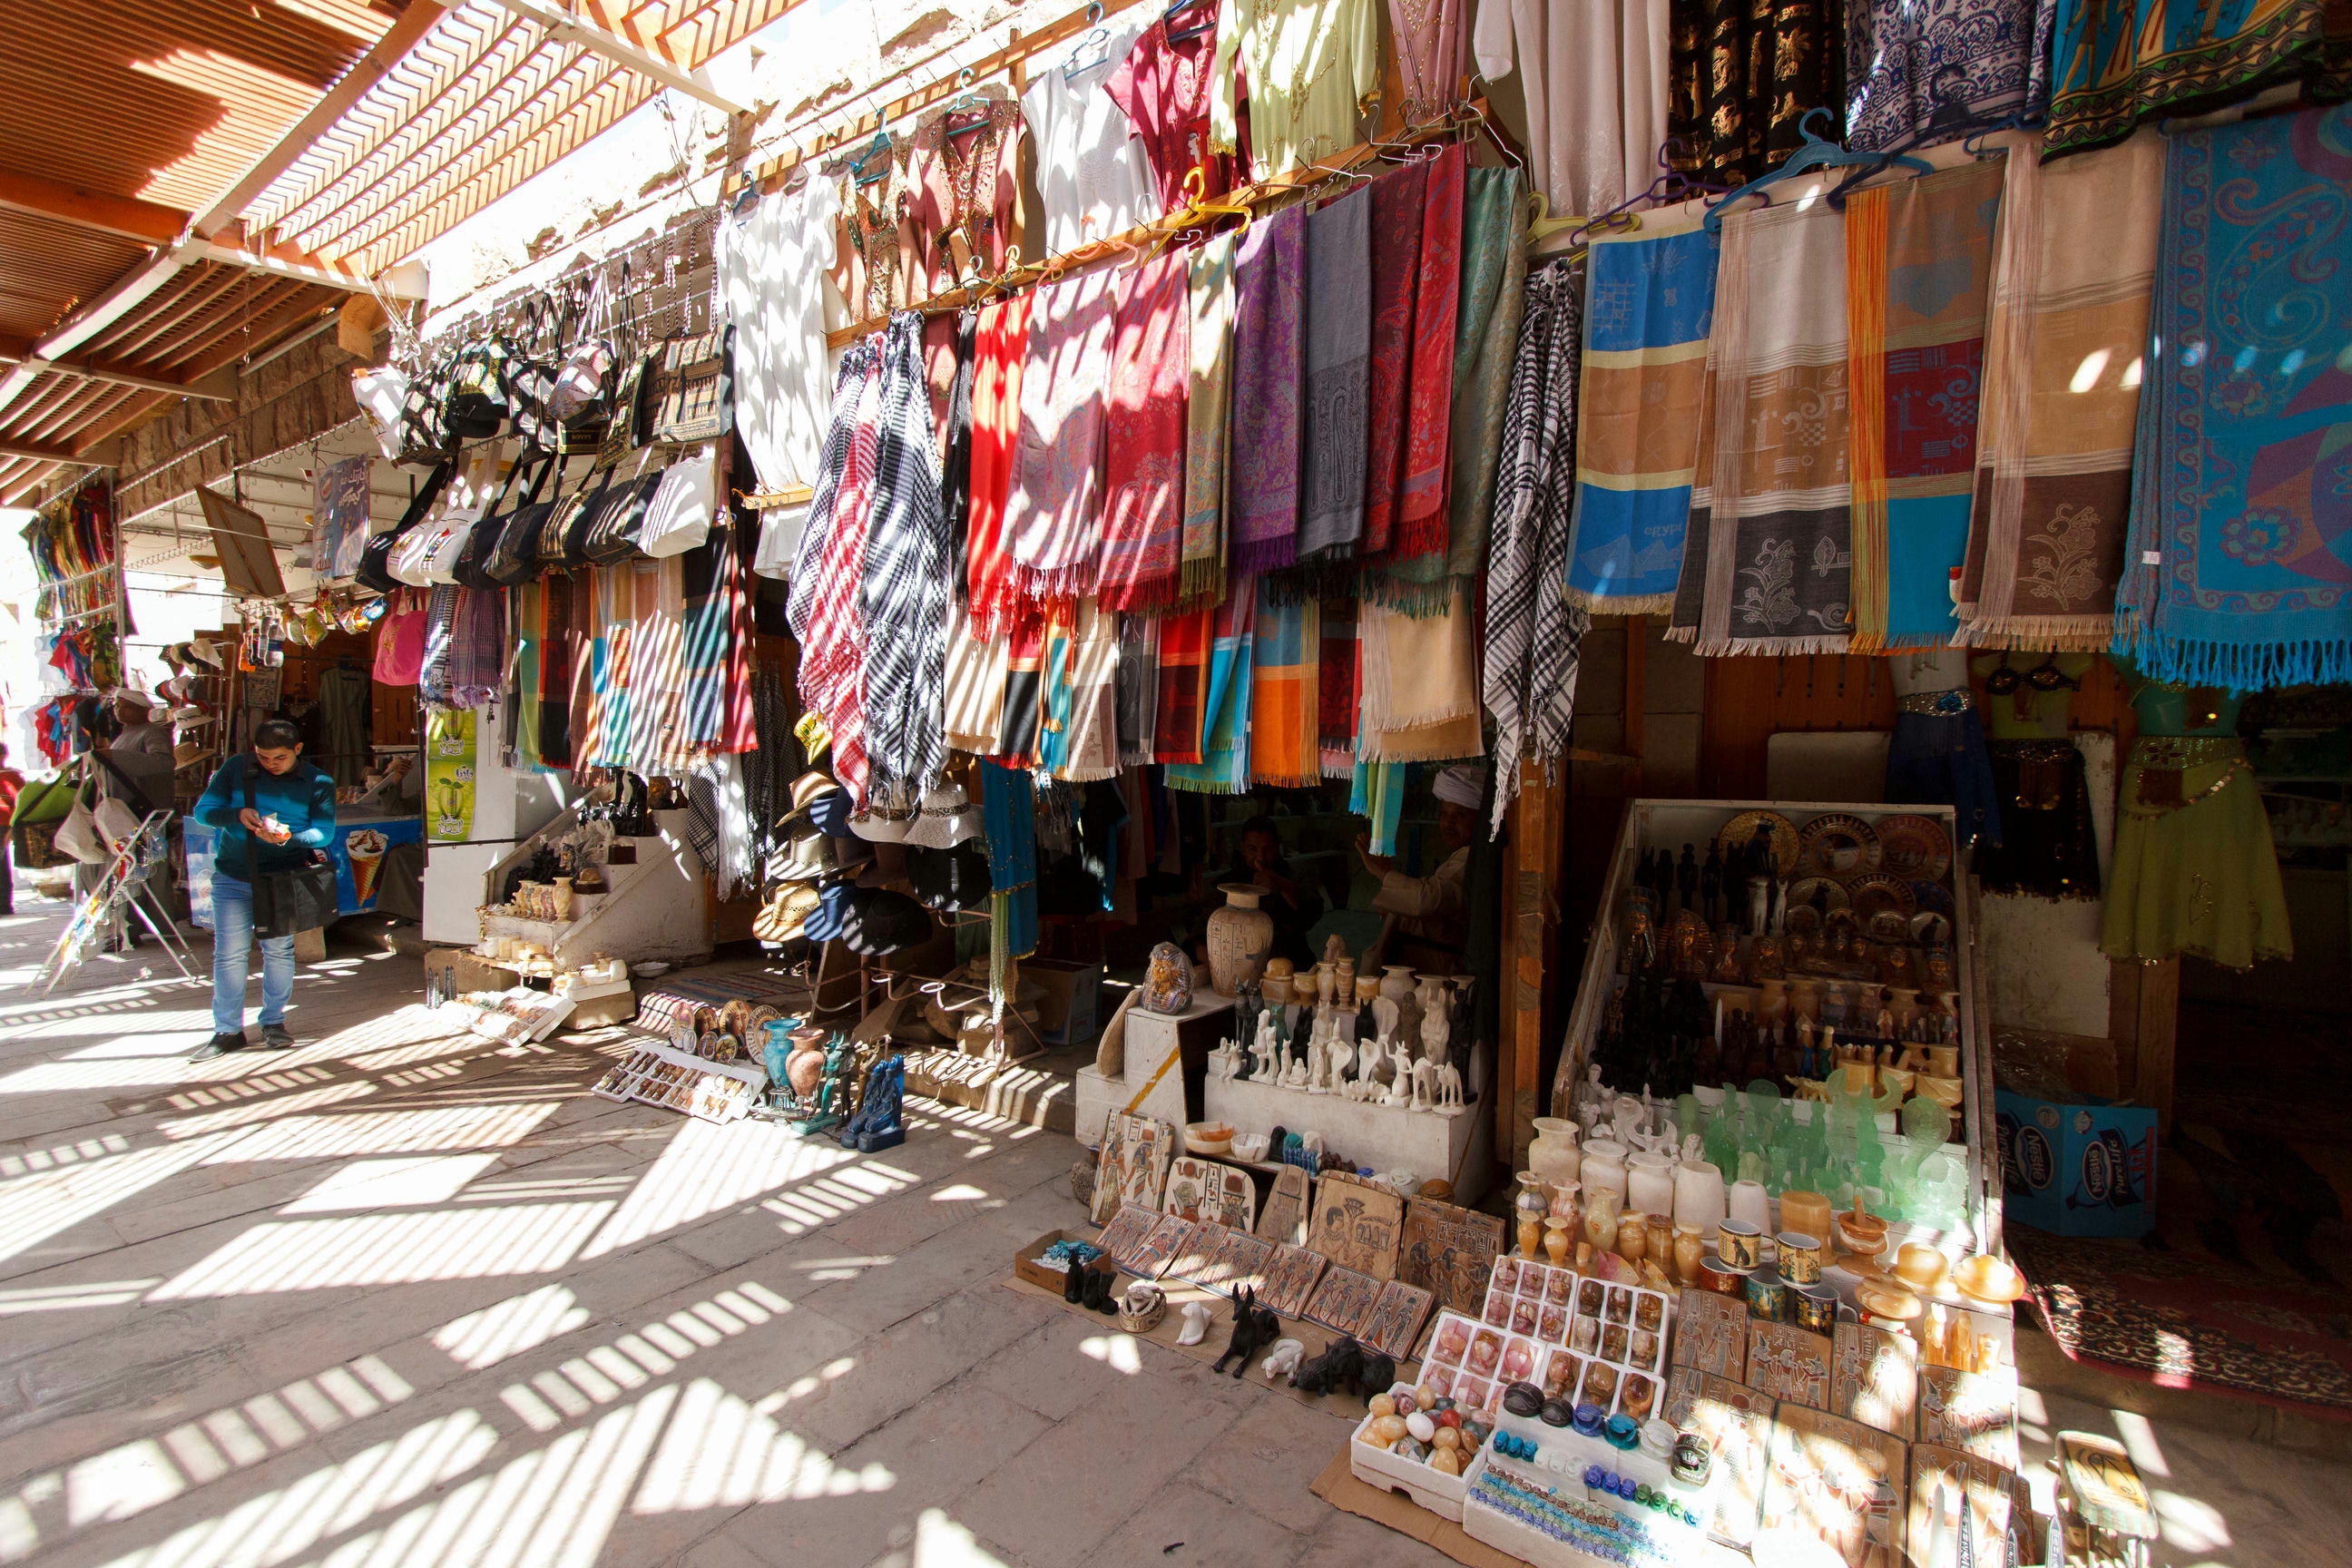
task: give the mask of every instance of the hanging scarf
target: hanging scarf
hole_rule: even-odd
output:
[[[984,761],[980,768],[982,816],[991,879],[991,998],[999,1013],[1012,1002],[1014,983],[1010,961],[1029,956],[1036,947],[1038,933],[1036,890],[1035,804],[1032,781],[1026,773]]]
[[[1224,591],[1227,427],[1232,389],[1235,237],[1227,233],[1210,238],[1192,251],[1188,265],[1191,362],[1187,410],[1184,512],[1180,574],[1180,602],[1188,606],[1220,599]]]
[[[1198,793],[1236,795],[1248,791],[1254,622],[1258,590],[1255,582],[1235,582],[1226,601],[1214,611],[1202,746],[1203,761],[1197,764],[1173,764],[1165,769],[1165,783],[1170,789]]]
[[[974,636],[989,641],[1001,634],[1007,605],[1013,595],[1012,558],[1003,531],[1007,501],[1020,451],[1020,393],[1033,295],[1027,292],[982,308],[975,341],[970,523],[965,553],[965,576]]]
[[[1145,766],[1153,761],[1153,723],[1158,697],[1157,656],[1160,619],[1129,614],[1118,618],[1116,689],[1118,758],[1121,770]]]
[[[730,529],[715,528],[703,544],[679,556],[684,612],[682,665],[685,682],[683,710],[686,744],[697,748],[716,748],[728,738],[728,695],[734,636],[728,594],[728,567],[732,559]]]
[[[1370,279],[1365,521],[1359,554],[1369,561],[1390,551],[1401,503],[1415,317],[1414,302],[1428,177],[1428,167],[1418,163],[1374,180],[1370,187]]]
[[[865,742],[875,787],[894,808],[913,808],[945,761],[941,726],[950,556],[946,521],[940,509],[934,426],[922,360],[923,317],[908,310],[893,318],[887,331],[872,526],[866,550],[862,580]]]
[[[511,693],[505,707],[514,765],[520,772],[543,772],[541,732],[545,639],[545,596],[540,582],[520,584],[510,591],[516,630]]]
[[[1590,616],[1560,596],[1559,584],[1565,580],[1577,432],[1574,397],[1582,335],[1581,268],[1563,261],[1530,275],[1505,425],[1497,479],[1495,534],[1487,580],[1483,700],[1496,728],[1493,837],[1519,788],[1522,756],[1551,763],[1565,752],[1572,715],[1578,650]]]
[[[1366,817],[1370,823],[1370,852],[1380,856],[1395,854],[1408,767],[1402,763],[1359,762],[1354,767],[1349,813]]]
[[[2338,30],[2331,36],[2330,7],[2322,0],[2277,0],[2221,9],[2199,0],[2134,0],[2129,5],[2058,0],[2055,16],[2047,137],[2052,153],[2071,152],[2120,141],[2147,121],[2242,100],[2271,84],[2301,80],[2314,101],[2339,100],[2352,94],[2352,58]]]
[[[750,816],[740,759],[731,753],[708,759],[692,766],[688,780],[688,827],[691,847],[713,878],[715,896],[723,902],[757,888]]]
[[[1446,552],[1448,465],[1463,258],[1466,153],[1454,144],[1430,161],[1424,190],[1414,302],[1401,504],[1390,542],[1391,561],[1402,563]]]
[[[1709,508],[1696,640],[1700,654],[1842,654],[1849,648],[1852,565],[1843,215],[1822,200],[1733,215],[1723,226],[1709,361],[1714,394],[1703,449],[1711,452]]]
[[[2116,588],[2134,490],[2132,467],[2163,197],[2164,142],[2152,128],[2118,145],[2043,164],[2029,145],[2005,158],[2000,227],[1988,321],[1974,504],[1959,597],[1960,641],[1993,648],[2105,649],[2114,633]],[[2062,405],[2063,418],[2041,412]]]
[[[1391,762],[1449,760],[1483,754],[1475,623],[1467,584],[1454,584],[1443,615],[1413,616],[1369,602],[1361,607],[1361,680],[1360,754],[1367,760]]]
[[[601,765],[603,715],[609,684],[610,638],[614,626],[612,572],[588,568],[572,576],[572,618],[575,652],[569,714],[572,768],[575,779]]]
[[[1364,527],[1371,297],[1370,219],[1371,197],[1360,189],[1311,214],[1307,220],[1307,289],[1304,299],[1300,513],[1297,553],[1300,563],[1351,561]]]
[[[505,616],[507,594],[502,590],[459,589],[448,668],[450,705],[469,709],[484,708],[495,701],[505,679],[506,650]]]
[[[1103,503],[1101,465],[1105,401],[1116,322],[1119,276],[1115,269],[1099,269],[1036,289],[1020,389],[1021,452],[1005,517],[1019,591],[1033,601],[1092,594],[1101,554]]]
[[[1504,414],[1524,300],[1526,204],[1523,175],[1517,168],[1468,170],[1465,177],[1461,261],[1448,426],[1452,449],[1447,486],[1444,551],[1395,561],[1368,584],[1369,595],[1414,614],[1440,614],[1453,591],[1449,584],[1473,579],[1485,565]]]
[[[1588,261],[1590,279],[1575,457],[1576,480],[1566,594],[1570,602],[1587,611],[1651,615],[1671,611],[1693,512],[1706,376],[1706,357],[1716,299],[1717,245],[1703,230],[1595,239]]]
[[[1320,783],[1319,601],[1282,604],[1260,580],[1253,638],[1250,710],[1250,779],[1256,784],[1295,788],[1313,787]]]
[[[2343,324],[2352,318],[2352,276],[2341,266],[2341,216],[2352,203],[2352,108],[2335,107],[2170,135],[2150,340],[2166,350],[2154,356],[2141,414],[2125,570],[2116,614],[2116,648],[2159,682],[2244,691],[2352,680],[2352,567],[2344,552],[2352,510],[2352,374],[2345,363]]]
[[[618,569],[632,597],[626,682],[629,699],[625,749],[614,763],[649,777],[656,774],[683,775],[688,759],[685,720],[684,598],[681,558],[675,556],[657,561],[630,561]]]
[[[774,830],[778,820],[791,810],[790,784],[796,777],[797,744],[793,742],[781,662],[761,661],[753,668],[751,699],[755,747],[744,761],[746,796],[757,852],[764,857],[780,842]]]
[[[1039,753],[1043,721],[1043,687],[1045,644],[1045,615],[1044,607],[1022,601],[1008,613],[1003,636],[1007,642],[1006,674],[1002,711],[1003,731],[993,752],[1010,765],[1028,766]]]
[[[1970,129],[2012,116],[2043,119],[2049,105],[2053,0],[1869,0],[1846,9],[1846,144],[1856,151],[1912,148],[1952,140]]]
[[[461,590],[453,584],[442,584],[432,587],[426,610],[425,647],[418,681],[420,700],[429,707],[454,707],[451,673],[456,651],[457,599]]]
[[[2002,175],[1999,166],[1987,162],[1853,193],[1846,210],[1849,410],[1853,499],[1853,652],[1947,646],[1958,633],[1949,581],[1966,556],[1976,461],[1975,441],[1991,257]]]
[[[1090,783],[1112,777],[1117,771],[1116,679],[1118,664],[1118,616],[1101,610],[1094,600],[1056,603],[1050,611],[1046,637],[1045,716],[1039,751],[1040,766],[1068,783]]]
[[[1203,732],[1213,607],[1167,616],[1160,624],[1157,662],[1157,704],[1152,725],[1153,760],[1162,763],[1201,763],[1201,739]]]
[[[974,395],[979,312],[969,307],[959,312],[955,323],[953,374],[941,446],[940,502],[950,542],[949,562],[960,563],[967,560],[971,502]],[[967,599],[968,583],[965,574],[958,571],[953,579],[953,596],[960,604]]]
[[[799,684],[804,708],[817,715],[831,737],[834,774],[857,803],[866,800],[868,771],[863,710],[863,613],[861,587],[879,448],[883,353],[870,341],[845,353],[835,400],[835,416],[793,575],[788,617],[802,647]]]
[[[1318,737],[1324,777],[1349,777],[1355,763],[1360,705],[1359,644],[1359,605],[1353,598],[1327,598],[1320,604],[1320,644],[1318,665]]]
[[[1251,575],[1289,565],[1296,557],[1299,475],[1302,297],[1307,213],[1294,205],[1254,223],[1242,240],[1237,258],[1227,510],[1230,574]]]
[[[945,663],[944,724],[948,746],[982,755],[994,752],[1002,731],[1009,642],[1004,633],[986,641],[974,637],[965,607],[951,605]]]
[[[539,647],[537,693],[536,752],[542,764],[553,769],[568,769],[573,761],[571,720],[572,688],[585,642],[574,620],[573,605],[581,585],[568,574],[549,574],[537,584],[544,634]]]
[[[1185,497],[1188,384],[1192,367],[1187,261],[1179,254],[1162,253],[1141,263],[1127,279],[1118,315],[1111,368],[1105,451],[1107,504],[1098,597],[1106,611],[1139,611],[1163,609],[1178,598]]]

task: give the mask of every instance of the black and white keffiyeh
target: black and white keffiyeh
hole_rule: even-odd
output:
[[[1529,275],[1504,421],[1487,582],[1484,703],[1497,727],[1493,752],[1496,777],[1492,833],[1498,836],[1505,813],[1517,793],[1522,756],[1551,762],[1566,752],[1572,716],[1580,644],[1591,616],[1564,599],[1575,479],[1575,401],[1581,349],[1582,267],[1564,260]]]
[[[794,639],[805,646],[814,618],[819,563],[824,559],[831,534],[834,514],[856,429],[857,406],[872,352],[866,343],[854,343],[843,353],[827,416],[827,429],[810,504],[791,571],[786,616]]]
[[[936,434],[922,355],[922,315],[909,310],[892,318],[884,346],[880,447],[863,576],[866,746],[877,800],[911,806],[944,763],[944,669],[949,587],[947,524],[940,496]]]

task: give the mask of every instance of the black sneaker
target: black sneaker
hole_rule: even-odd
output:
[[[298,1042],[283,1023],[263,1025],[262,1033],[262,1044],[264,1048],[274,1050],[292,1049]]]
[[[247,1048],[248,1042],[242,1032],[215,1034],[205,1047],[201,1047],[190,1059],[201,1061]]]

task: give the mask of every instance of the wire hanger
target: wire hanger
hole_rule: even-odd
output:
[[[1768,185],[1818,168],[1841,167],[1876,163],[1885,168],[1880,153],[1849,151],[1838,142],[1823,139],[1810,128],[1814,116],[1831,117],[1831,110],[1818,106],[1802,115],[1799,127],[1805,142],[1784,164],[1734,190],[1711,207],[1703,223],[1709,235],[1719,235],[1724,215],[1733,204]],[[1888,160],[1923,174],[1932,172],[1932,165],[1918,158],[1893,153]]]

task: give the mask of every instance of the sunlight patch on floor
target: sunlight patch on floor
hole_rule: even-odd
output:
[[[534,1430],[549,1431],[622,1397],[676,1369],[677,1363],[792,1310],[791,1303],[755,1281],[746,1281],[666,1316],[501,1391],[500,1401]]]
[[[139,1150],[0,1183],[0,1259],[13,1258],[55,1236],[204,1162],[242,1135],[226,1131],[185,1142]]]
[[[376,1154],[420,1153],[446,1150],[505,1147],[517,1143],[561,1108],[559,1102],[535,1099],[505,1104],[462,1104],[436,1109],[371,1111],[336,1115],[296,1115],[271,1122],[244,1136],[229,1157],[240,1163],[262,1161],[301,1161]]]
[[[0,1157],[0,1178],[11,1178],[86,1162],[106,1154],[126,1152],[130,1147],[129,1140],[121,1134],[110,1133],[43,1150],[30,1150]]]
[[[747,1124],[720,1125],[690,1120],[684,1121],[587,1252],[586,1258],[604,1256],[736,1206],[858,1158],[837,1145]]]
[[[332,1173],[278,1211],[289,1214],[349,1212],[385,1208],[410,1207],[449,1202],[472,1180],[499,1164],[499,1154],[482,1153],[375,1158],[356,1161]]]
[[[365,1081],[354,1080],[326,1084],[269,1099],[253,1098],[219,1109],[160,1121],[156,1130],[167,1138],[184,1138],[234,1127],[248,1126],[306,1111],[343,1104],[375,1094],[375,1086]]]
[[[453,1320],[429,1336],[432,1343],[462,1365],[478,1371],[585,1325],[592,1317],[568,1287],[558,1283],[530,1291]]]
[[[898,1483],[895,1474],[877,1463],[848,1469],[714,1381],[699,1377],[688,1384],[630,1508],[634,1514],[653,1514],[889,1490]]]
[[[615,1206],[607,1201],[264,1223],[249,1228],[150,1295],[150,1301],[542,1273],[572,1262],[588,1236]]]

